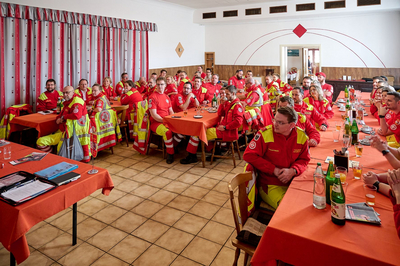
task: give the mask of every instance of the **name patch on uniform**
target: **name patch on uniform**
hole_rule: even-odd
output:
[[[257,133],[254,138],[255,142],[256,140],[257,142],[260,137],[260,135],[261,134]],[[240,110],[240,112],[241,112],[241,111]]]
[[[294,148],[293,153],[300,153],[301,151],[301,149],[295,149]]]
[[[279,150],[277,150],[269,148],[268,150],[271,151],[275,152],[279,152]]]

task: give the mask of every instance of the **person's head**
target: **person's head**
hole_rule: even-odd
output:
[[[243,70],[239,69],[237,70],[236,71],[236,75],[237,79],[240,79],[238,80],[242,79],[243,75]]]
[[[186,79],[187,75],[188,74],[184,71],[181,71],[180,74],[180,79]]]
[[[138,81],[139,85],[141,86],[145,86],[146,85],[146,81],[145,77],[140,77]]]
[[[158,77],[155,81],[157,88],[157,92],[161,94],[163,94],[165,90],[166,86],[166,79],[163,77]]]
[[[267,75],[265,78],[266,83],[267,85],[271,83],[272,82],[274,82],[273,77],[272,75]]]
[[[156,72],[155,74],[154,71],[151,75],[151,79],[152,77],[155,81],[156,80],[158,76]]]
[[[392,90],[388,87],[382,87],[382,101],[385,105],[387,102],[387,93],[391,91]]]
[[[122,83],[123,83],[129,79],[129,77],[127,73],[122,73],[121,75],[121,79]]]
[[[134,82],[132,80],[128,80],[124,82],[124,93],[128,93],[134,86]]]
[[[167,77],[166,75],[166,81],[167,85],[175,83],[174,82],[174,80],[172,76],[168,75]]]
[[[150,88],[154,88],[156,85],[156,79],[152,78],[151,78],[148,83],[148,85]]]
[[[197,71],[201,73],[203,72],[203,70],[202,66],[198,66]]]
[[[246,77],[245,84],[246,88],[250,88],[251,86],[255,84],[255,82],[254,78],[250,77],[248,77],[247,79]]]
[[[194,81],[193,82],[194,89],[200,89],[202,84],[202,80],[201,77],[195,77]]]
[[[390,110],[396,111],[400,111],[400,93],[396,92],[388,92],[387,95],[386,100],[387,108]]]
[[[253,77],[253,74],[251,70],[248,70],[246,76],[249,77]]]
[[[183,86],[183,93],[185,96],[191,93],[192,91],[192,83],[188,81],[189,82],[186,82]]]
[[[318,73],[317,74],[317,78],[320,83],[321,84],[323,85],[325,83],[326,75],[324,72],[320,72]]]
[[[288,107],[286,106],[293,107],[294,105],[294,100],[289,96],[282,96],[284,97],[280,97],[279,100],[278,106],[279,108],[282,107]]]
[[[302,104],[303,97],[304,93],[303,89],[299,87],[295,87],[294,89],[293,87],[292,93],[292,97],[294,101],[295,104]]]
[[[56,81],[53,79],[48,79],[46,82],[46,90],[49,92],[53,92],[56,88]]]
[[[381,79],[387,82],[388,80],[388,78],[386,76],[382,75],[379,77],[383,78]]]
[[[67,86],[63,88],[63,97],[65,101],[68,101],[72,99],[74,95],[74,88],[71,86]]]
[[[278,73],[274,73],[272,74],[273,80],[274,81],[278,81],[276,80],[280,79],[280,75]]]
[[[304,90],[308,90],[310,88],[311,82],[311,78],[307,76],[306,75],[303,79],[302,83],[303,89]]]
[[[92,85],[92,93],[94,97],[97,97],[101,92],[102,91],[99,84],[96,83]]]
[[[168,72],[164,69],[162,69],[160,73],[161,78],[162,77],[166,77],[167,73]]]
[[[383,79],[379,76],[375,76],[374,78],[373,76],[373,89],[377,89],[378,85],[378,82],[382,80]]]
[[[311,85],[309,90],[310,94],[315,100],[319,100],[320,101],[324,99],[324,95],[321,87],[315,84],[314,84],[312,85]]]
[[[217,74],[213,74],[212,77],[211,82],[214,86],[215,85],[219,82],[219,75]]]
[[[291,107],[280,107],[282,108],[278,108],[277,112],[273,121],[274,123],[274,131],[281,134],[285,136],[289,135],[293,128],[295,128],[298,119],[298,115],[296,111]]]
[[[384,87],[383,86],[379,86],[376,90],[375,95],[375,99],[380,100],[382,99],[382,92]]]
[[[182,70],[178,70],[176,74],[178,77],[180,75],[181,71]]]
[[[236,99],[236,95],[237,89],[235,86],[231,85],[230,85],[226,87],[225,91],[226,97],[228,101],[232,101]]]
[[[381,86],[388,87],[389,85],[387,81],[381,80],[379,82],[378,80],[377,87],[377,88]]]
[[[107,88],[112,84],[112,81],[110,77],[105,77],[103,80],[102,85]]]
[[[88,81],[85,79],[81,79],[79,82],[79,89],[83,91],[86,91],[88,86]]]
[[[196,77],[200,77],[201,79],[201,72],[200,71],[196,71],[194,75]]]
[[[220,90],[220,98],[224,100],[227,100],[226,95],[226,87],[222,87]]]
[[[207,68],[206,70],[206,74],[207,76],[211,76],[212,75],[212,71],[211,68]]]

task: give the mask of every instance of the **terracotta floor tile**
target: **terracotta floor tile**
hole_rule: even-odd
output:
[[[212,266],[230,266],[233,264],[235,256],[235,250],[229,249],[230,248],[223,247],[214,260],[211,265]],[[244,254],[240,254],[238,262],[237,266],[238,265],[243,265],[244,258]]]
[[[175,260],[170,266],[199,266],[202,265],[189,259],[182,256],[178,256]]]
[[[225,208],[221,208],[214,216],[212,219],[212,220],[229,226],[234,227],[235,227],[234,221],[233,218],[232,210],[227,209]]]
[[[225,244],[224,247],[234,250],[236,250],[236,246],[235,248],[232,244],[232,238],[236,238],[237,234],[235,230],[234,228],[234,230],[230,236],[228,240]]]
[[[138,160],[136,161],[141,161],[145,159],[146,157],[147,156],[137,153],[139,154],[135,154],[129,157],[131,159]]]
[[[122,166],[125,167],[130,167],[135,164],[139,162],[140,161],[129,158],[127,158],[121,161],[117,162],[117,164]]]
[[[106,168],[110,166],[111,164],[111,163],[104,161],[96,161],[95,159],[94,165],[99,167],[102,168]]]
[[[132,149],[131,147],[131,149],[120,152],[119,153],[120,156],[127,157],[131,158],[135,153]]]
[[[196,237],[185,249],[182,253],[181,255],[182,255],[195,261],[206,265],[209,265],[213,260],[218,253],[222,246],[207,240],[200,238],[201,237]]]
[[[212,190],[222,193],[227,194],[229,195],[228,184],[228,182],[222,181],[220,181]]]
[[[113,205],[114,205],[127,210],[130,210],[139,204],[144,201],[144,199],[134,195],[128,194],[113,203]]]
[[[178,254],[182,252],[182,251],[189,243],[194,237],[194,235],[178,230],[174,228],[170,228],[162,237],[157,240],[155,244],[160,246],[166,249]]]
[[[72,245],[72,235],[67,233],[64,233],[46,244],[38,249],[41,252],[45,254],[51,258],[55,260],[57,260],[68,253],[72,250],[79,246],[83,242],[79,239],[77,239],[77,245],[73,246]]]
[[[117,200],[127,194],[124,192],[118,189],[114,188],[110,193],[108,196],[107,196],[103,194],[98,195],[96,198],[102,200],[106,202],[111,203]]]
[[[174,170],[179,170],[177,171],[185,172],[192,168],[195,165],[191,164],[185,165],[181,164],[177,164],[174,166]]]
[[[44,255],[40,252],[39,251],[35,251],[30,254],[30,256],[22,263],[17,265],[25,266],[26,265],[38,265],[45,266],[50,265],[55,262],[54,261],[48,257]],[[3,265],[9,265],[9,260],[8,261],[6,264]],[[9,255],[8,258],[9,259]]]
[[[165,207],[151,217],[151,219],[157,221],[171,226],[185,214],[185,213],[176,209],[168,207]]]
[[[128,168],[123,168],[125,169],[121,171],[116,174],[117,175],[128,179],[140,173],[140,171],[134,169]],[[125,167],[124,165],[123,167]]]
[[[226,176],[221,180],[225,182],[230,182],[233,177],[237,175],[236,174],[230,173],[226,175]]]
[[[63,231],[49,224],[48,224],[44,226],[27,235],[26,237],[29,244],[30,245],[36,249],[51,241],[62,234],[63,234]],[[71,222],[72,224],[72,220],[71,218]]]
[[[221,206],[225,204],[229,198],[229,195],[227,194],[222,193],[214,191],[210,191],[207,195],[204,196],[203,200],[216,205]]]
[[[157,246],[153,245],[134,262],[134,266],[162,266],[171,264],[171,263],[177,256],[177,255],[171,252]]]
[[[83,213],[87,215],[92,215],[102,209],[109,205],[109,204],[96,198],[92,198],[92,199],[79,206],[78,204],[78,211]]]
[[[137,188],[131,193],[135,195],[143,198],[147,198],[151,196],[157,192],[159,191],[159,189],[145,184]]]
[[[57,219],[58,218],[64,215],[68,212],[72,210],[70,208],[66,208],[68,209],[65,209],[54,215],[46,219],[45,222],[49,223],[50,222]],[[90,197],[86,197],[90,199],[92,198]],[[30,229],[30,231],[28,233],[32,231]],[[80,206],[79,203],[78,206]]]
[[[163,188],[164,187],[172,181],[170,179],[157,176],[147,182],[146,184],[159,188]]]
[[[188,212],[207,219],[211,219],[220,208],[221,207],[219,207],[215,205],[201,200],[188,211]]]
[[[107,226],[106,224],[89,217],[81,223],[79,225],[77,231],[77,237],[83,240],[86,240],[99,232]],[[71,234],[72,234],[72,229],[71,229],[67,232]]]
[[[105,254],[92,264],[90,265],[93,266],[126,266],[130,265],[121,260],[106,253],[107,254]]]
[[[112,175],[111,173],[111,178],[113,182],[115,187],[121,183],[127,179],[121,177],[117,175]]]
[[[133,212],[139,215],[149,218],[152,216],[162,208],[163,208],[163,205],[147,200],[145,200],[137,206],[131,210]]]
[[[170,207],[172,207],[186,212],[198,202],[198,200],[184,196],[178,196],[172,201],[167,205]]]
[[[231,173],[235,174],[235,175],[239,173],[243,173],[244,169],[243,171],[244,167],[242,166],[237,166],[237,167],[232,169],[230,172]]]
[[[141,255],[151,244],[136,237],[129,235],[109,251],[110,254],[119,258],[128,263],[131,263]],[[114,264],[109,264],[110,266]]]
[[[200,165],[196,165],[196,166],[188,170],[188,173],[194,174],[199,176],[203,176],[204,175],[209,171],[211,170],[207,168],[203,168],[201,164]]]
[[[114,164],[110,165],[108,168],[107,166],[107,170],[108,170],[110,174],[116,174],[125,169],[125,167],[119,165]]]
[[[220,163],[217,168],[214,169],[216,170],[225,172],[229,172],[228,173],[234,169],[234,166],[232,165],[227,164],[223,163]],[[243,168],[240,169],[243,171]],[[230,159],[225,159],[228,160]],[[237,167],[238,169],[238,166]]]
[[[118,162],[123,160],[124,158],[124,157],[116,155],[116,154],[112,155],[111,155],[104,159],[105,162],[110,162],[108,163],[114,164]]]
[[[157,163],[158,166],[161,166],[169,169],[174,167],[175,165],[179,163],[180,162],[176,159],[179,157],[175,156],[173,157],[175,157],[175,161],[171,164],[167,164],[166,161],[167,160],[163,160]]]
[[[138,183],[138,182],[126,179],[124,181],[114,187],[118,188],[117,189],[128,193],[141,186],[141,183]]]
[[[204,175],[207,177],[219,180],[223,179],[228,173],[226,172],[221,171],[217,170],[218,168],[217,166],[216,168],[211,170],[207,173]]]
[[[139,171],[143,171],[148,168],[152,166],[153,166],[153,164],[147,163],[143,161],[141,161],[137,163],[129,167],[129,168],[134,169]]]
[[[97,247],[105,251],[109,250],[124,238],[128,235],[128,234],[120,230],[114,228],[110,226],[108,226],[98,233],[86,241],[88,242],[88,243]]]
[[[176,197],[179,195],[175,193],[173,193],[165,190],[161,190],[149,197],[149,200],[151,200],[158,203],[165,205],[167,204]]]
[[[92,263],[104,254],[104,252],[97,248],[87,243],[83,243],[78,247],[68,254],[60,259],[58,262],[63,265],[67,266],[80,265],[80,266],[89,265]]]
[[[193,184],[196,186],[197,186],[208,189],[212,189],[219,181],[218,180],[206,177],[203,177],[198,180],[198,181]]]
[[[5,265],[3,266],[10,265],[10,253],[1,245],[2,248],[0,250],[0,265]],[[31,254],[32,256],[32,253]]]
[[[199,178],[200,180],[200,176],[198,175],[196,175],[188,173],[185,173],[183,174],[176,179],[176,180],[184,183],[191,184],[195,183]]]
[[[183,192],[182,195],[190,197],[197,199],[201,199],[211,190],[203,188],[199,187],[193,185]]]
[[[72,209],[71,211],[51,222],[52,225],[55,226],[60,229],[66,231],[72,228],[72,220],[73,214]],[[89,217],[83,213],[77,212],[77,224],[81,223],[81,222],[87,218]]]
[[[150,242],[153,243],[169,229],[170,227],[155,221],[149,220],[148,220],[131,234],[135,236]]]
[[[162,161],[164,161],[166,160],[162,158],[162,153],[157,152],[155,155],[150,155],[150,154],[142,161],[153,165],[156,164],[157,164]]]
[[[110,205],[98,212],[92,216],[93,218],[101,221],[107,224],[109,224],[111,223],[120,217],[127,212],[127,211],[121,208],[111,205]]]
[[[234,229],[234,228],[218,223],[213,221],[209,221],[205,227],[199,232],[198,236],[202,237],[208,240],[215,242],[219,244],[224,245],[232,233]]]
[[[41,222],[40,222],[33,226],[28,232],[28,234],[33,232],[34,231],[47,224],[48,224],[47,222],[43,221]],[[2,247],[3,247],[1,243],[0,244],[0,248],[1,246],[0,250]]]
[[[97,190],[90,195],[90,197],[96,197],[100,195],[101,193],[102,195],[102,189],[99,189]]]
[[[189,187],[189,185],[178,181],[173,181],[170,183],[162,189],[173,192],[180,194],[181,193]]]
[[[131,176],[131,180],[133,180],[137,182],[143,183],[147,183],[150,180],[156,176],[154,175],[149,173],[143,172],[140,173],[132,177]]]
[[[205,226],[208,221],[209,220],[190,214],[185,214],[178,222],[174,224],[175,229],[176,228],[192,234],[196,234]]]
[[[131,212],[128,212],[122,216],[112,223],[110,224],[113,226],[119,229],[128,233],[130,233],[136,229],[148,219],[144,217]]]
[[[168,168],[162,167],[158,165],[157,166],[156,164],[151,167],[146,169],[145,172],[147,172],[154,175],[159,176],[159,175],[167,170],[168,170]]]
[[[162,173],[161,174],[160,176],[170,179],[174,180],[179,177],[179,176],[183,174],[183,172],[175,170],[176,169],[169,169],[164,172]]]

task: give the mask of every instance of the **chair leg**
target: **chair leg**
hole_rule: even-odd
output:
[[[230,142],[230,146],[232,155],[233,162],[234,164],[234,168],[236,168],[235,154],[234,147],[234,143],[232,142]]]
[[[240,249],[238,248],[236,248],[235,254],[235,258],[233,264],[233,266],[237,266],[238,261],[240,254]]]
[[[247,253],[245,253],[244,264],[242,265],[247,266],[247,262],[249,257],[249,254]]]
[[[150,134],[148,142],[147,147],[146,155],[148,155],[150,146],[150,144],[152,140],[153,133],[150,131]]]
[[[114,154],[113,151],[113,147],[110,147],[111,153]]]
[[[212,165],[214,157],[215,150],[217,143],[217,141],[214,141],[214,144],[211,157],[210,164],[211,165]]]
[[[163,159],[165,159],[165,151],[166,153],[165,148],[165,143],[163,138],[161,135],[162,147]]]
[[[129,146],[129,136],[128,133],[129,135],[129,131],[128,127],[125,127],[126,139],[126,143],[128,148]]]
[[[239,141],[235,141],[238,154],[239,160],[241,160],[241,156],[240,149],[238,142]]]

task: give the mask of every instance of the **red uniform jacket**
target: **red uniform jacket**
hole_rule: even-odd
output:
[[[388,127],[391,132],[393,132],[394,135],[396,139],[396,141],[400,143],[400,112],[397,114],[395,113],[391,110],[390,110],[386,113],[385,118],[385,120]]]
[[[303,99],[305,99],[305,98],[310,96],[310,94],[309,89],[305,90],[303,86],[300,88],[302,88],[304,93],[303,94]]]
[[[179,106],[185,103],[187,99],[188,95],[179,94],[175,97],[174,101],[171,100],[173,104],[172,103],[172,107],[174,111],[175,112],[179,112],[183,111]],[[191,97],[189,105],[187,109],[193,108],[196,107],[195,103],[195,99]]]
[[[147,90],[143,96],[143,99],[148,99],[156,89],[156,86],[152,88],[148,87]]]
[[[304,131],[296,127],[291,132],[287,138],[281,134],[275,133],[273,125],[269,125],[257,133],[244,152],[243,159],[257,169],[259,174],[258,181],[265,190],[263,191],[267,191],[267,185],[289,186],[290,182],[286,184],[283,183],[273,174],[275,167],[282,168],[293,168],[297,171],[297,175],[301,174],[305,171],[310,160],[310,156],[308,144],[308,138]]]
[[[389,197],[393,205],[394,217],[394,221],[396,230],[399,238],[400,238],[400,204],[396,204],[396,198],[392,196],[392,194],[390,191],[389,196]]]
[[[76,103],[69,108],[69,104],[73,101],[74,97],[80,97],[76,94],[75,93],[71,99],[71,100],[62,102],[64,106],[62,109],[60,113],[56,118],[57,119],[63,117],[64,121],[64,123],[60,124],[59,123],[59,128],[63,133],[65,130],[65,123],[68,118],[69,119],[73,120],[77,120],[82,118],[82,116],[86,116],[87,112],[86,108],[86,104],[82,105],[78,103]]]
[[[212,99],[208,93],[207,89],[203,87],[199,88],[201,89],[195,89],[193,88],[192,92],[197,98],[197,99],[201,105],[205,100],[211,101]]]
[[[334,115],[334,113],[330,104],[327,99],[320,100],[316,100],[311,96],[309,96],[303,100],[305,102],[312,105],[315,109],[327,119],[329,119],[333,117]]]
[[[220,93],[220,88],[221,90],[222,86],[218,84],[214,85],[211,83],[204,83],[203,86],[204,87],[207,89],[209,95],[212,97],[214,96],[214,92],[215,93],[217,97],[218,97]]]
[[[309,105],[303,101],[301,105],[296,104],[294,105],[294,109],[298,112],[302,113],[302,114],[306,115],[307,119],[314,125],[316,126],[316,122],[317,123],[319,127],[320,125],[325,124],[327,128],[329,125],[326,118],[321,114],[311,105]]]
[[[178,93],[181,94],[183,90],[183,87],[186,82],[190,82],[190,79],[186,78],[187,79],[182,79],[179,84],[178,89]]]
[[[217,129],[216,131],[218,138],[222,138],[223,141],[230,141],[239,139],[238,132],[238,128],[242,125],[243,121],[243,117],[244,113],[242,105],[241,106],[240,101],[237,97],[233,102],[227,102],[223,105],[222,116],[219,110],[218,114],[221,121],[221,117],[223,117],[220,125],[224,125],[226,127],[225,131],[221,131]]]
[[[166,87],[165,91],[163,92],[166,94],[170,97],[171,101],[174,102],[174,100],[177,95],[178,94],[169,94],[172,93],[178,93],[178,92],[177,88],[175,84],[168,84]]]
[[[236,76],[231,77],[228,81],[229,86],[230,85],[234,85],[237,89],[244,89],[245,85],[245,79],[243,79],[243,78],[239,80]]]
[[[132,110],[137,102],[143,101],[143,99],[141,95],[136,89],[133,89],[122,95],[120,101],[122,105],[129,105],[129,107],[127,110],[126,115],[127,113],[126,118],[129,118],[129,115]]]
[[[119,81],[117,84],[115,89],[117,96],[121,96],[124,92],[124,83],[123,85],[122,81]]]
[[[315,139],[318,145],[320,142],[320,134],[313,124],[308,120],[306,116],[300,113],[298,113],[298,121],[295,125],[303,130],[304,130],[307,135],[309,139]]]
[[[106,89],[103,85],[102,87],[104,95],[106,95],[107,99],[110,100],[113,98],[117,97],[117,95],[115,91],[112,86],[110,86],[107,88]]]
[[[331,105],[332,103],[332,99],[334,90],[332,85],[325,83],[325,84],[321,86],[321,87],[324,92],[327,91],[331,92],[332,93],[331,96],[327,97],[328,96],[325,96],[327,100],[328,100]]]
[[[284,82],[279,79],[277,79],[276,82],[278,83],[280,91],[284,93],[292,91],[293,89],[290,85]]]
[[[51,93],[47,91],[43,92],[39,97],[37,102],[37,106],[36,111],[42,111],[54,109],[58,106],[57,105],[58,99],[62,98],[62,93],[56,90],[54,90]]]
[[[87,92],[82,92],[80,89],[80,88],[75,89],[75,93],[76,95],[84,100],[86,105],[89,105],[92,100],[93,102],[92,96],[93,98],[92,91],[92,90],[89,86],[86,91]]]

